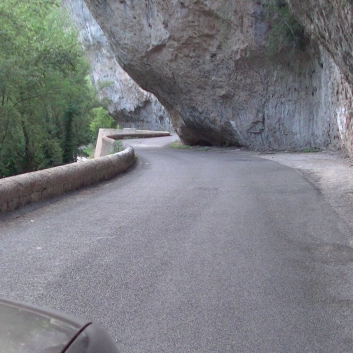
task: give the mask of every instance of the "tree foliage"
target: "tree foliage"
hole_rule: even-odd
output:
[[[0,172],[0,178],[21,173],[32,171],[75,161],[79,145],[88,143],[91,137],[89,125],[94,113],[92,109],[100,105],[92,88],[88,83],[89,66],[85,60],[75,31],[57,0],[2,0],[0,4]]]
[[[111,117],[108,113],[103,107],[101,107],[93,109],[94,117],[91,122],[90,124],[90,128],[92,135],[92,137],[97,137],[100,128],[119,128],[115,120],[111,118]]]
[[[305,45],[305,33],[304,28],[296,19],[291,12],[286,1],[284,0],[261,0],[261,4],[263,5],[266,18],[270,25],[269,36],[269,48],[271,53],[275,54],[283,50],[289,51],[292,49],[304,49]]]

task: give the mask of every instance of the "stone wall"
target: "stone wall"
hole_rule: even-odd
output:
[[[97,158],[105,156],[114,152],[116,140],[122,140],[125,138],[144,138],[161,137],[170,136],[170,132],[166,131],[158,131],[140,130],[128,128],[124,129],[107,129],[101,128],[99,130],[95,150],[94,158]]]
[[[0,212],[5,212],[14,210],[27,204],[57,196],[73,190],[112,178],[130,168],[135,162],[135,155],[132,147],[128,147],[123,151],[115,154],[92,160],[70,164],[6,178],[0,179]]]

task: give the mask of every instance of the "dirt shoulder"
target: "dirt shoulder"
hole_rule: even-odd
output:
[[[255,154],[259,157],[268,159],[290,167],[294,168],[316,185],[326,199],[337,213],[349,226],[353,228],[353,159],[346,156],[340,152],[323,151],[312,153],[291,153]]]

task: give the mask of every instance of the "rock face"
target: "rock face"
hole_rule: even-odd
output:
[[[305,1],[295,0],[287,0],[293,13],[311,35],[314,40],[318,41],[339,68],[344,78],[342,79],[344,88],[343,93],[348,103],[340,109],[339,129],[341,134],[343,134],[343,145],[347,151],[353,154],[353,140],[352,131],[353,109],[352,105],[353,75],[353,4],[352,0],[309,0]]]
[[[174,128],[181,138],[187,143],[222,144],[240,145],[263,150],[270,149],[293,149],[311,147],[342,147],[352,152],[350,139],[351,127],[349,123],[352,110],[352,93],[347,81],[347,75],[336,62],[326,47],[313,40],[307,42],[305,50],[293,50],[290,54],[272,55],[267,50],[269,28],[261,1],[247,0],[148,0],[144,1],[124,0],[85,0],[90,10],[100,25],[109,41],[119,63],[140,86],[155,94],[170,114]],[[291,0],[293,8],[300,1]],[[309,0],[314,4],[316,0]]]
[[[68,9],[70,14],[80,33],[80,39],[83,45],[92,69],[91,80],[98,89],[101,82],[107,82],[112,83],[107,87],[102,89],[100,94],[101,98],[107,98],[110,103],[108,108],[111,115],[119,124],[123,128],[131,128],[161,130],[172,130],[169,117],[164,108],[152,94],[141,89],[118,64],[115,57],[105,36],[98,24],[92,16],[83,0],[62,0],[63,5]]]
[[[350,83],[353,84],[353,42],[352,38],[353,34],[353,1],[349,0],[308,0],[304,1],[296,0],[287,0],[293,12],[301,23],[305,26],[306,30],[330,53],[334,60]]]

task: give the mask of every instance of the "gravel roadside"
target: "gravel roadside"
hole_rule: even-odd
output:
[[[258,152],[250,151],[245,148],[235,148],[205,147],[198,146],[194,147],[186,147],[195,150],[211,150],[220,152],[249,153],[255,156],[270,160],[295,169],[315,186],[346,225],[352,230],[351,234],[347,234],[348,243],[353,247],[353,157],[349,157],[342,152],[338,151],[298,152]]]
[[[268,154],[262,153],[256,154],[257,156],[294,168],[300,173],[314,184],[318,188],[325,198],[343,221],[347,223],[352,230],[353,228],[353,159],[345,155],[341,152],[323,151],[311,153],[274,153]],[[353,246],[353,233],[348,235],[350,245]]]

